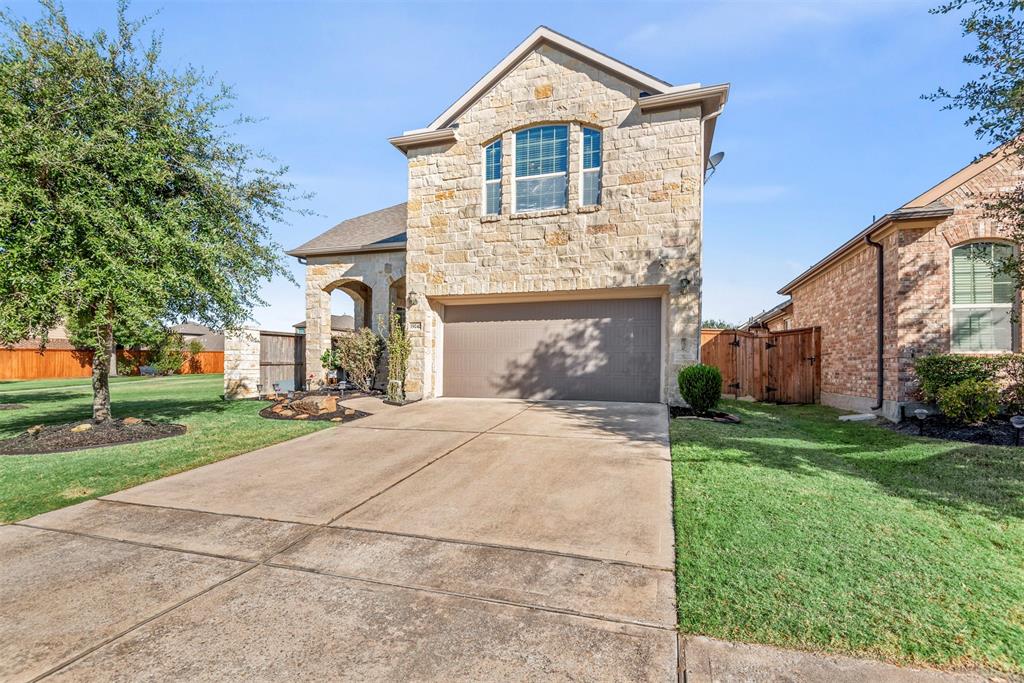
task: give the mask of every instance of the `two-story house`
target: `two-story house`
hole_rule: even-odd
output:
[[[408,397],[462,396],[671,402],[677,400],[677,369],[697,361],[699,355],[703,181],[716,121],[726,102],[729,86],[671,85],[542,26],[428,125],[389,140],[408,158],[408,202],[343,222],[289,253],[307,263],[306,368],[320,368],[319,355],[330,343],[330,292],[340,288],[356,300],[355,326],[382,326],[392,306],[403,309],[413,346],[406,386]]]

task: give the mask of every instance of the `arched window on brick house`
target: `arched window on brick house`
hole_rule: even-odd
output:
[[[1013,347],[1012,313],[1015,292],[1012,277],[999,271],[1000,264],[1013,255],[1013,248],[1009,243],[979,242],[962,245],[952,249],[951,260],[951,351],[964,353],[1009,352]]]

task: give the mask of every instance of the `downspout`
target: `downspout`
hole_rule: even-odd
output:
[[[876,338],[877,354],[876,360],[877,368],[876,404],[870,410],[878,410],[882,408],[884,401],[884,300],[884,254],[882,244],[872,240],[870,234],[865,236],[865,243],[875,248],[877,256],[877,301]]]
[[[724,110],[725,102],[723,98],[722,104],[716,110],[701,117],[699,122],[700,128],[700,152],[705,163],[701,171],[701,181],[699,189],[699,206],[700,214],[698,240],[701,251],[701,260],[697,263],[702,263],[704,215],[704,189],[709,150],[705,151],[704,145],[706,125],[707,121],[717,118]],[[697,348],[697,361],[702,362],[701,354],[700,331],[698,328],[696,344]],[[701,293],[698,299],[698,319],[702,320],[703,313],[702,308],[702,286]],[[666,353],[671,352],[666,349]]]

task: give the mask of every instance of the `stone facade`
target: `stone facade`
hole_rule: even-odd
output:
[[[912,365],[919,356],[949,352],[951,333],[950,282],[951,249],[966,242],[1006,238],[1005,232],[984,215],[984,198],[1013,187],[1021,177],[1016,158],[1003,159],[942,195],[938,201],[955,212],[945,219],[903,221],[895,223],[873,238],[884,245],[885,273],[884,414],[891,419],[899,419],[900,406],[914,399],[917,384]],[[862,244],[852,249],[845,257],[792,289],[794,327],[820,326],[822,330],[822,402],[845,409],[866,410],[876,402],[876,260],[874,249]],[[1018,332],[1015,351],[1021,348]]]
[[[226,330],[224,338],[224,354],[225,360],[224,377],[225,397],[231,399],[257,398],[259,396],[258,385],[260,381],[260,334],[258,330],[250,329]]]
[[[663,399],[677,401],[676,370],[697,360],[699,351],[701,217],[703,162],[700,106],[644,114],[638,109],[639,88],[544,44],[533,51],[457,119],[456,142],[412,149],[408,153],[409,178],[407,251],[408,317],[413,347],[406,390],[410,396],[432,397],[441,393],[442,296],[548,293],[554,297],[587,291],[653,286],[663,301],[665,334]],[[520,215],[513,214],[513,146],[515,130],[548,122],[569,125],[568,208]],[[580,205],[581,129],[584,125],[603,131],[602,192],[598,208]],[[482,216],[483,147],[499,137],[503,141],[502,215]]]
[[[341,290],[353,298],[355,305],[355,328],[368,326],[381,333],[385,333],[392,304],[405,305],[402,300],[395,301],[395,295],[403,293],[406,268],[406,256],[404,251],[385,251],[334,256],[309,257],[306,269],[306,341],[305,354],[307,374],[322,372],[320,357],[331,345],[331,292]]]

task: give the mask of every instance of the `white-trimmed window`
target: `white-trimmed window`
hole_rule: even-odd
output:
[[[515,137],[515,213],[563,208],[567,207],[568,125],[546,125],[518,131]]]
[[[601,145],[602,135],[601,131],[589,128],[582,128],[582,165],[581,206],[591,206],[600,205],[602,153]]]
[[[952,253],[951,301],[952,305],[952,323],[951,346],[953,352],[996,352],[1013,350],[1012,317],[1014,290],[1013,281],[1008,274],[999,272],[1000,264],[1013,255],[1012,245],[997,243],[973,243],[953,248]]]
[[[484,148],[484,215],[499,215],[501,211],[501,175],[502,153],[502,142],[500,138]]]

